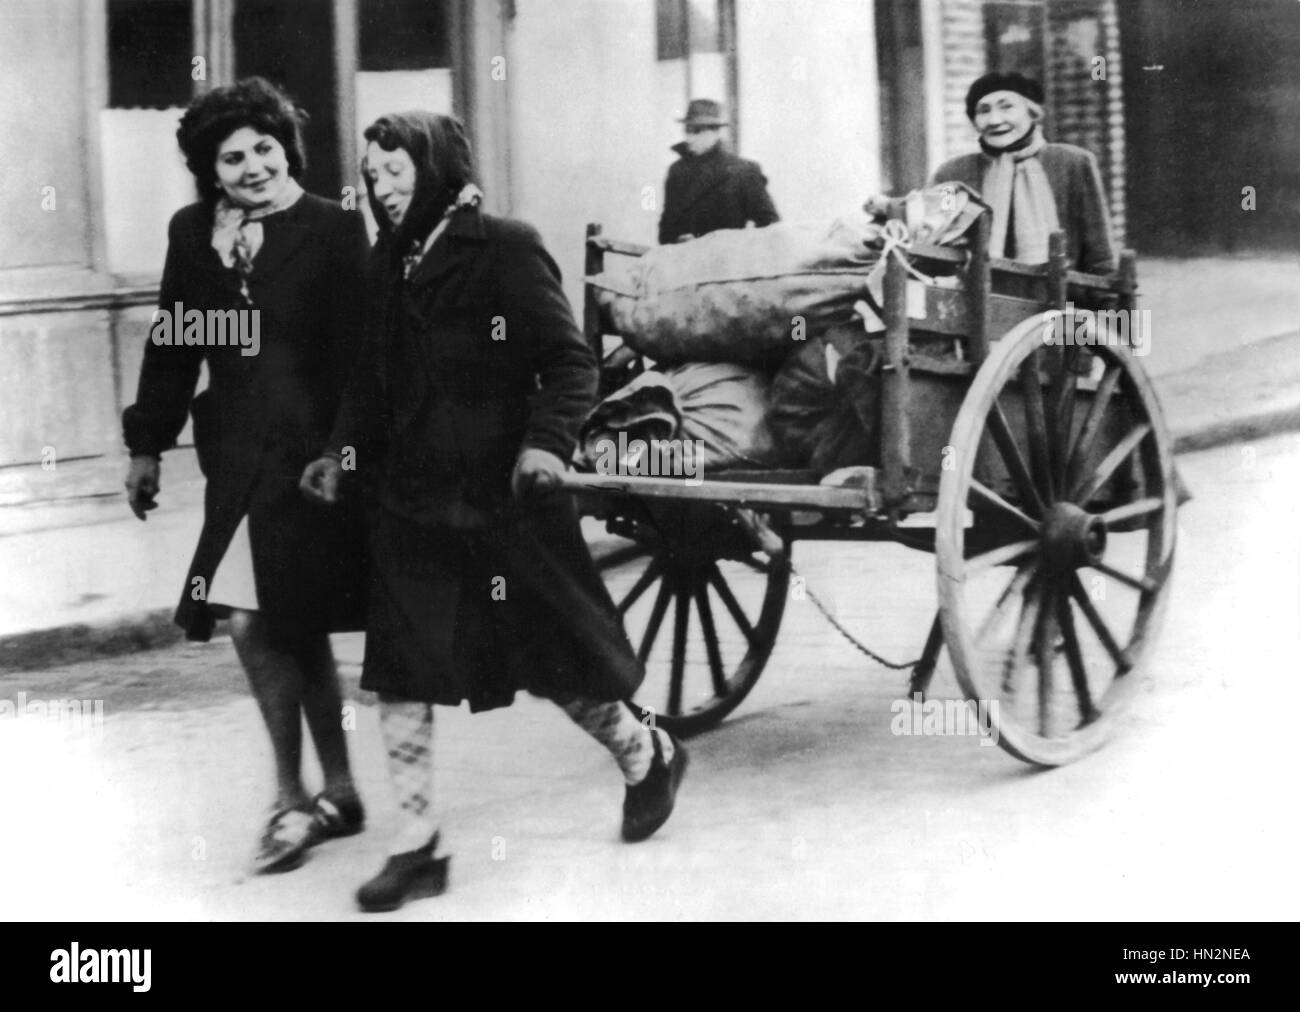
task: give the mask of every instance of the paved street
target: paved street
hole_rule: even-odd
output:
[[[1196,499],[1183,511],[1172,601],[1147,690],[1110,746],[1070,767],[1040,773],[972,737],[901,737],[891,734],[891,702],[906,693],[903,675],[867,665],[805,601],[790,601],[777,650],[753,695],[719,729],[696,739],[678,813],[652,841],[631,847],[616,840],[622,781],[604,753],[551,705],[529,699],[487,715],[438,710],[436,803],[453,860],[451,892],[386,917],[405,920],[532,918],[1130,918],[1185,919],[1293,918],[1300,907],[1300,868],[1294,860],[1300,741],[1289,726],[1300,702],[1300,527],[1300,435],[1180,458]],[[270,752],[227,639],[37,672],[0,675],[0,699],[103,699],[103,735],[55,729],[32,718],[0,720],[0,767],[6,771],[0,909],[4,918],[330,919],[355,917],[351,891],[380,865],[392,818],[374,706],[357,691],[352,751],[371,819],[365,835],[319,847],[302,869],[280,877],[247,877],[243,871],[269,799]],[[887,545],[799,544],[794,562],[849,626],[887,657],[915,657],[934,609],[932,557]],[[354,637],[336,640],[354,687],[361,643]],[[934,682],[937,696],[958,695],[946,661]]]

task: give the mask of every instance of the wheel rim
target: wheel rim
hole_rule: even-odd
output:
[[[1020,759],[1057,766],[1096,748],[1109,736],[1133,695],[1163,611],[1176,531],[1172,446],[1154,391],[1136,360],[1104,330],[1091,348],[1046,348],[1042,341],[1053,320],[1045,313],[1021,324],[996,344],[968,392],[953,428],[954,467],[941,475],[936,550],[942,623],[957,678],[969,700],[986,703],[1001,745]],[[1092,355],[1102,363],[1096,384],[1082,379],[1075,367]],[[968,509],[975,515],[971,528],[964,526]]]
[[[703,523],[698,509],[679,528],[694,535],[665,534],[666,523],[653,533],[639,526],[596,561],[633,646],[646,669],[646,678],[633,700],[645,713],[653,713],[655,721],[675,734],[689,735],[714,725],[739,704],[756,683],[776,641],[789,584],[789,544],[778,557],[740,547],[738,539],[718,536],[716,513]]]

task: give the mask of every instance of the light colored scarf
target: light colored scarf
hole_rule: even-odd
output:
[[[985,153],[986,165],[983,180],[983,196],[993,213],[989,255],[997,258],[1005,255],[1009,219],[1014,218],[1015,260],[1036,265],[1048,261],[1049,235],[1060,228],[1058,210],[1046,173],[1038,156],[1046,143],[1036,125],[1034,139],[1023,149],[993,157]]]
[[[442,218],[423,243],[416,241],[411,250],[403,259],[403,277],[408,280],[424,257],[447,228],[454,213],[466,206],[475,207],[481,204],[485,194],[474,184],[470,183],[464,186],[453,203],[449,205]]]
[[[233,201],[224,194],[215,205],[211,246],[218,254],[224,267],[234,269],[239,276],[241,293],[248,304],[252,303],[247,282],[253,271],[253,260],[261,249],[264,239],[264,229],[260,222],[265,217],[292,207],[303,196],[304,191],[296,179],[290,178],[279,196],[268,204],[253,208],[248,208]]]

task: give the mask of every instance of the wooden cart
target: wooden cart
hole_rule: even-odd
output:
[[[965,696],[990,706],[1000,745],[1020,759],[1043,765],[1062,765],[1101,745],[1134,695],[1166,600],[1177,526],[1172,445],[1152,384],[1119,332],[1120,316],[1094,316],[1096,344],[1047,344],[1056,312],[1067,305],[1131,313],[1135,308],[1135,257],[1126,250],[1116,276],[1098,277],[1067,270],[1063,235],[1052,236],[1050,263],[1036,266],[988,258],[988,214],[976,223],[969,252],[917,244],[889,259],[884,284],[884,366],[881,381],[879,466],[864,472],[862,487],[823,487],[812,472],[762,471],[706,473],[704,482],[573,473],[566,482],[588,516],[603,520],[609,535],[593,550],[648,675],[636,700],[674,733],[691,734],[716,724],[752,690],[773,649],[791,588],[791,549],[795,540],[894,541],[936,554],[939,609],[911,675],[910,692],[925,692],[944,647]],[[608,254],[639,256],[646,248],[607,238],[588,226],[586,268],[589,277],[602,271]],[[589,284],[584,309],[586,336],[602,362],[609,330]],[[907,263],[927,274],[956,273],[957,287],[922,286],[909,279]]]

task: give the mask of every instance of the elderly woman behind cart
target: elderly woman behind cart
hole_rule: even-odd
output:
[[[190,413],[199,464],[206,478],[204,520],[175,618],[192,639],[208,640],[216,618],[228,618],[235,647],[271,737],[279,790],[254,862],[257,871],[283,871],[300,863],[308,847],[325,838],[359,832],[364,816],[350,772],[340,713],[340,691],[327,633],[360,626],[364,591],[364,544],[359,515],[352,510],[325,511],[303,502],[296,489],[296,475],[323,448],[358,341],[359,274],[366,249],[360,218],[330,201],[305,193],[296,178],[303,172],[302,114],[285,95],[263,79],[253,78],[207,93],[190,104],[177,135],[202,198],[173,215],[160,290],[160,309],[217,320],[233,309],[236,319],[256,317],[258,341],[190,344],[156,330],[146,344],[136,400],[123,414],[124,434],[132,458],[127,484],[131,508],[142,521],[159,491],[160,454],[173,447]],[[326,783],[314,800],[304,788],[300,770],[304,716],[317,748]],[[202,365],[207,364],[209,387],[191,402]]]
[[[520,688],[551,699],[614,755],[626,779],[622,832],[626,841],[645,839],[667,819],[688,757],[669,734],[645,727],[625,704],[644,676],[582,538],[571,500],[533,493],[563,472],[575,446],[577,428],[595,400],[596,368],[562,291],[558,270],[531,226],[481,213],[463,126],[450,117],[414,112],[383,117],[366,129],[365,173],[381,235],[371,260],[372,335],[330,443],[332,452],[305,470],[302,489],[312,498],[334,500],[347,453],[374,496],[370,525],[372,586],[362,687],[380,693],[380,722],[402,821],[384,869],[357,893],[363,910],[392,909],[410,897],[435,895],[446,887],[447,858],[435,857],[438,835],[431,805],[433,704],[469,704],[474,711],[509,705]]]
[[[951,159],[937,170],[931,183],[960,182],[979,192],[992,209],[991,255],[1029,263],[1047,262],[1049,234],[1057,230],[1066,232],[1070,267],[1096,274],[1110,274],[1117,266],[1106,199],[1095,157],[1085,149],[1066,144],[1048,142],[1042,134],[1043,96],[1040,84],[1017,73],[990,73],[973,82],[966,96],[966,111],[979,136],[980,152]]]

